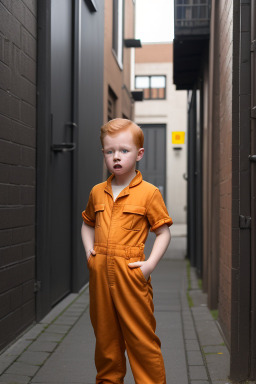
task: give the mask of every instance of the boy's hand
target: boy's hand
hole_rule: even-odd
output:
[[[93,257],[94,256],[96,256],[96,253],[94,249],[90,249],[87,254],[87,262],[92,254]]]
[[[150,275],[153,271],[153,269],[154,269],[149,261],[149,260],[145,261],[141,261],[130,263],[128,265],[131,269],[140,267],[143,274],[147,281]]]

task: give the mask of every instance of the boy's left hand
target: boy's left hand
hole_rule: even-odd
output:
[[[130,263],[128,264],[129,268],[133,269],[134,268],[138,268],[140,267],[143,274],[147,281],[150,275],[153,271],[152,265],[148,261],[141,261]]]

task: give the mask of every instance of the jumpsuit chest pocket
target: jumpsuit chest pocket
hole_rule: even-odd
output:
[[[140,231],[142,229],[143,221],[146,212],[146,208],[141,206],[129,205],[124,205],[122,214],[121,227],[126,230],[136,231]]]
[[[105,204],[95,204],[95,205],[94,209],[96,217],[95,222],[95,228],[97,228],[101,226],[102,222],[102,218],[105,207]]]

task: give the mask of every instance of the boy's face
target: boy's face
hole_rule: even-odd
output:
[[[138,161],[143,157],[144,152],[143,148],[138,149],[134,142],[132,134],[129,130],[124,130],[114,135],[106,135],[103,140],[103,144],[104,146],[103,151],[105,162],[109,172],[113,173],[117,176],[128,176],[135,171],[136,163]]]

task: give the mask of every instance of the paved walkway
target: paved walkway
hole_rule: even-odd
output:
[[[197,280],[193,270],[190,271],[190,279],[188,279],[188,270],[185,258],[186,240],[184,228],[180,227],[174,231],[171,244],[164,258],[153,273],[152,280],[154,291],[155,314],[157,321],[157,333],[162,342],[162,350],[166,366],[167,384],[223,384],[228,383],[229,361],[229,355],[217,325],[206,306],[206,297],[198,288]],[[50,314],[32,328],[12,346],[0,356],[0,383],[11,384],[21,383],[42,384],[95,384],[95,371],[93,358],[94,350],[94,337],[89,318],[88,308],[89,300],[87,286],[78,294],[71,294],[52,310]],[[128,369],[124,384],[133,384],[134,380],[128,364]],[[153,238],[150,236],[146,250],[152,245]],[[188,303],[189,296],[190,307]]]

